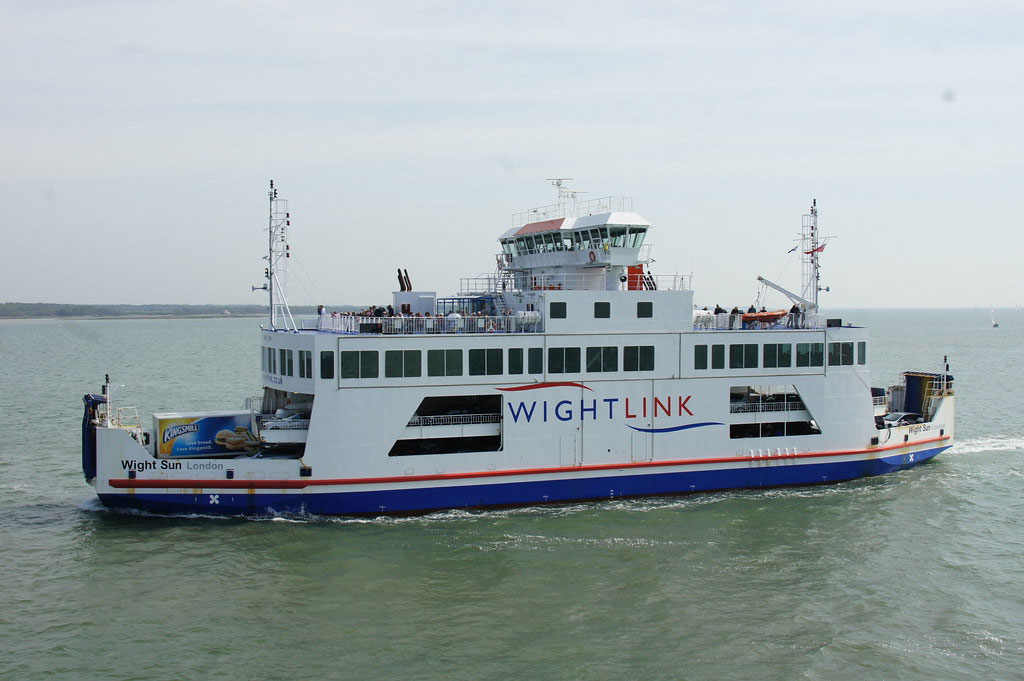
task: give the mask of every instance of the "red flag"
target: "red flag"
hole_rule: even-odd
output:
[[[824,250],[826,245],[827,245],[827,241],[826,243],[824,243],[820,246],[814,249],[807,251],[804,252],[804,254],[820,253]]]

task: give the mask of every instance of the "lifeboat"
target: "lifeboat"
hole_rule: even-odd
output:
[[[789,314],[789,310],[775,310],[771,311],[751,313],[743,313],[742,320],[745,326],[749,327],[758,324],[764,326],[770,325]]]

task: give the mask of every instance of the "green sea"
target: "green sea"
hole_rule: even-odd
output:
[[[986,310],[850,310],[828,314],[870,327],[873,385],[888,385],[902,369],[939,371],[947,354],[957,390],[957,445],[934,461],[909,471],[836,485],[379,518],[266,518],[255,520],[121,514],[103,510],[82,478],[80,464],[81,395],[98,390],[106,372],[117,386],[116,403],[137,406],[145,424],[152,412],[236,408],[260,390],[258,319],[34,320],[0,322],[3,391],[0,402],[0,680],[329,679],[607,679],[1024,680],[1024,423],[1017,400],[1024,375],[1024,312],[995,311],[1001,327],[993,328]]]

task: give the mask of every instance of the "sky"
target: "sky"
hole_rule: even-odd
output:
[[[1013,307],[1024,303],[1016,275],[1024,248],[1020,205],[1024,188],[1024,4],[1006,1],[585,2],[484,2],[54,1],[6,2],[0,33],[0,220],[8,265],[0,270],[0,302],[240,304],[266,302],[251,286],[262,284],[270,179],[290,202],[292,263],[288,300],[293,304],[361,305],[390,303],[397,267],[407,268],[416,290],[458,291],[459,279],[493,271],[498,236],[511,226],[511,214],[557,200],[547,177],[570,177],[583,198],[627,195],[651,225],[655,274],[692,273],[697,305],[748,306],[758,295],[758,274],[798,291],[800,263],[788,252],[813,199],[818,200],[820,233],[835,236],[822,256],[822,307]],[[775,293],[762,302],[789,306]]]

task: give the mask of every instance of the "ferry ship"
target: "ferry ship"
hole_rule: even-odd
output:
[[[316,319],[295,319],[286,300],[291,213],[271,182],[266,283],[270,320],[260,327],[263,392],[237,411],[154,414],[151,429],[144,428],[135,409],[113,405],[109,375],[101,393],[84,396],[82,464],[85,477],[106,507],[165,513],[236,514],[402,514],[441,509],[531,504],[838,482],[905,469],[927,461],[952,446],[954,434],[954,382],[945,359],[936,371],[904,371],[894,386],[870,387],[868,330],[822,315],[818,302],[820,261],[826,240],[818,235],[816,203],[802,219],[799,241],[803,271],[799,293],[759,277],[760,282],[788,297],[790,309],[751,311],[696,310],[689,276],[656,275],[651,268],[649,223],[633,210],[631,199],[610,197],[583,202],[558,179],[558,203],[515,215],[511,228],[501,234],[493,273],[462,280],[459,293],[446,297],[413,288],[407,272],[400,269],[391,308],[357,316],[319,314]]]

